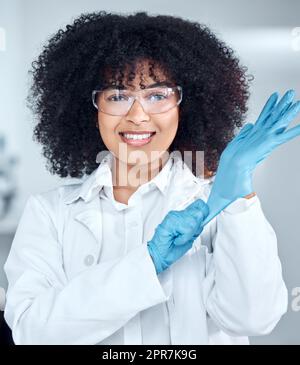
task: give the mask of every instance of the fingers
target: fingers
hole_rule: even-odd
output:
[[[184,210],[186,213],[191,214],[196,218],[203,219],[208,215],[209,211],[209,209],[206,203],[201,199],[196,199],[196,200],[186,207]]]
[[[280,120],[291,107],[293,104],[293,102],[288,103],[287,105],[282,111],[279,117]],[[286,127],[285,125],[285,127],[281,127],[280,130],[276,131],[276,133],[280,133],[284,131]],[[276,130],[278,127],[279,126],[276,126]],[[276,122],[275,125],[277,124]]]
[[[235,141],[239,140],[243,138],[248,134],[249,130],[253,128],[253,124],[251,123],[246,123],[242,128],[239,133],[234,139],[235,139]]]
[[[206,203],[202,199],[197,199],[186,208],[179,213],[180,217],[178,221],[178,225],[175,230],[183,237],[176,240],[175,244],[177,245],[181,242],[184,243],[190,240],[194,241],[197,236],[201,233],[203,229],[202,224],[203,221],[207,216],[209,212],[209,209]]]
[[[297,115],[300,111],[300,101],[297,101],[297,102],[291,105],[287,108],[285,108],[286,110],[284,114],[283,112],[280,118],[279,118],[277,122],[274,123],[271,129],[273,131],[277,131],[278,134],[280,129],[281,133]]]
[[[258,127],[263,124],[266,119],[271,113],[272,112],[274,107],[277,102],[279,95],[276,91],[275,93],[274,93],[270,96],[262,110],[255,124],[256,127]]]
[[[234,142],[241,140],[246,136],[247,136],[250,131],[254,126],[256,129],[260,127],[265,123],[267,119],[272,113],[277,102],[279,96],[278,92],[274,92],[269,98],[263,108],[255,124],[251,123],[246,123],[240,131],[238,135],[229,143]],[[285,102],[286,98],[288,98],[292,97],[293,91],[291,90],[286,93],[286,95],[282,98],[284,101],[284,106],[286,106]],[[287,110],[290,104],[289,102],[288,107],[284,109]],[[281,104],[280,109],[282,105],[283,104]]]
[[[186,235],[181,235],[177,237],[176,237],[174,241],[174,245],[177,246],[179,246],[186,247],[186,251],[191,248],[193,243],[195,239],[187,239]]]
[[[284,115],[291,106],[292,106],[293,102],[288,103],[287,105],[282,111],[279,117],[280,119],[283,115],[284,117]]]
[[[240,141],[248,135],[252,129],[254,125],[253,123],[246,123],[240,130],[239,132],[227,145],[221,156],[221,157],[228,153],[228,149],[232,146],[233,146],[239,141]]]
[[[293,139],[294,138],[298,136],[300,136],[300,125],[297,125],[296,127],[288,129],[285,133],[281,134],[278,138],[279,143],[281,144]]]
[[[293,90],[288,90],[281,99],[277,105],[276,105],[271,114],[264,123],[265,124],[263,125],[268,127],[273,125],[278,119],[282,113],[284,109],[288,106],[294,97],[295,93],[295,91]]]

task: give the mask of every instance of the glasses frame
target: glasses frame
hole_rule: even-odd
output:
[[[122,114],[112,114],[102,111],[104,110],[99,109],[97,104],[96,103],[95,98],[97,93],[107,89],[99,89],[97,90],[93,90],[92,93],[92,102],[95,108],[106,114],[114,116],[119,116],[126,115],[132,107],[133,104],[135,100],[139,101],[144,111],[145,111],[144,106],[142,101],[138,95],[132,96],[133,100],[131,104],[126,113]],[[161,114],[166,112],[172,109],[180,104],[182,100],[183,94],[182,87],[178,85],[171,87],[167,87],[167,89],[178,89],[180,97],[176,104],[174,106],[167,110],[163,112],[153,113],[146,113],[151,115],[154,114]],[[152,87],[147,89],[147,88],[138,91],[134,93],[136,93],[141,94],[139,93],[146,91],[144,90],[149,90],[157,88],[158,87]],[[120,89],[121,91],[124,89]]]

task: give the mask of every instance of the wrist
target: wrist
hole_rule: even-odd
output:
[[[163,271],[163,267],[161,263],[160,257],[157,254],[155,250],[150,243],[152,242],[150,240],[147,244],[149,254],[151,258],[155,268],[157,274],[158,274]]]
[[[256,194],[257,193],[253,192],[245,196],[244,197],[244,198],[249,199],[250,199],[256,195]]]

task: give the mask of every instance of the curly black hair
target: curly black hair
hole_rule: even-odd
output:
[[[126,79],[127,86],[134,79],[138,60],[150,60],[149,76],[157,82],[156,66],[183,88],[183,99],[179,107],[179,125],[176,135],[168,151],[205,151],[205,176],[210,176],[216,172],[221,153],[232,138],[236,127],[241,127],[247,108],[249,77],[246,73],[247,67],[241,65],[233,50],[218,39],[207,26],[178,17],[163,15],[150,15],[145,12],[137,12],[133,14],[121,14],[102,11],[82,14],[64,29],[60,29],[50,37],[37,59],[31,63],[33,80],[27,100],[29,108],[38,116],[38,122],[34,129],[34,139],[43,144],[43,154],[50,163],[49,169],[51,173],[64,177],[81,177],[85,174],[89,174],[97,167],[96,154],[106,148],[96,128],[97,112],[91,101],[91,90],[99,89],[112,82],[118,85],[124,85],[124,71],[129,66],[130,72]]]

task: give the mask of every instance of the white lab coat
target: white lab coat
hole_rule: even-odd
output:
[[[96,176],[98,168],[80,184],[65,185],[43,193],[31,195],[28,199],[4,268],[9,284],[5,309],[5,318],[12,330],[13,338],[16,344],[99,344],[123,326],[124,332],[124,344],[140,344],[139,312],[160,303],[166,303],[169,313],[171,344],[248,344],[248,336],[269,334],[287,310],[288,296],[277,251],[277,240],[273,229],[265,217],[258,196],[248,199],[240,198],[230,205],[208,224],[188,252],[165,271],[157,275],[145,241],[118,258],[102,262],[97,260],[88,267],[82,258],[100,257],[102,244],[101,204]],[[196,198],[207,200],[211,185],[208,181],[195,177],[178,156],[173,154],[175,161],[175,176],[168,188],[163,216],[171,209],[182,208],[192,195],[198,191]]]

